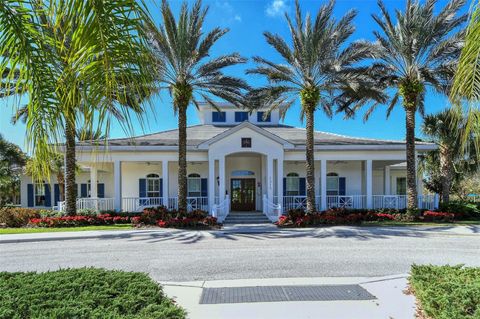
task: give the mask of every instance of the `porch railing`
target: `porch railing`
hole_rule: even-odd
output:
[[[286,212],[292,209],[306,209],[306,196],[283,196],[283,200],[282,211]],[[321,198],[320,196],[316,196],[315,203],[316,201],[316,209],[319,210],[321,209]],[[278,203],[278,198],[276,195],[274,198],[274,203]]]
[[[326,208],[335,208],[356,209],[366,209],[366,201],[367,195],[338,195],[336,196],[327,196],[327,203]]]
[[[220,202],[219,200],[219,203],[215,203],[212,207],[211,216],[216,217],[219,223],[223,223],[230,211],[230,199],[229,195],[226,195],[224,199]]]
[[[139,212],[146,208],[153,207],[163,206],[163,198],[161,197],[126,197],[122,198],[122,210],[125,212]]]
[[[280,204],[276,203],[273,201],[268,199],[267,195],[263,195],[263,212],[271,222],[277,222],[282,213],[282,207]]]
[[[187,197],[187,210],[190,211],[199,209],[200,210],[208,211],[208,197]],[[171,197],[169,198],[168,207],[170,209],[178,209],[178,197]]]
[[[86,209],[98,211],[111,211],[115,210],[114,198],[79,198],[76,202],[76,210],[82,210]],[[58,211],[65,211],[65,202],[58,202]]]

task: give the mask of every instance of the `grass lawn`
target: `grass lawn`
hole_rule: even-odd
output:
[[[104,230],[124,230],[135,229],[129,224],[121,224],[117,225],[105,225],[91,226],[71,227],[49,228],[30,228],[26,227],[22,228],[0,228],[0,235],[5,234],[14,234],[33,233],[56,232],[70,232],[81,231]]]
[[[411,290],[417,299],[420,310],[426,318],[439,319],[469,319],[480,318],[480,268],[468,268],[460,266],[447,266],[413,265],[409,280]]]
[[[145,274],[139,273],[107,270],[91,268],[83,268],[79,269],[68,269],[43,273],[16,273],[0,272],[0,318],[104,318],[181,319],[185,318],[185,312],[164,295],[161,287]]]

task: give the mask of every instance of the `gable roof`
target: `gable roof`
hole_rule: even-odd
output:
[[[293,147],[298,148],[304,147],[306,134],[305,129],[286,125],[262,126],[260,127],[249,122],[244,122],[233,126],[221,126],[205,124],[191,126],[187,127],[187,146],[193,148],[202,148],[242,128],[247,127],[275,140],[289,148]],[[400,140],[388,140],[364,138],[353,137],[320,131],[314,131],[314,142],[316,146],[324,147],[333,146],[331,147],[348,146],[361,148],[362,146],[395,147],[404,147],[405,142]],[[178,129],[173,129],[155,133],[138,136],[130,138],[123,138],[109,139],[105,144],[105,141],[97,141],[94,145],[102,146],[107,145],[110,147],[129,146],[141,146],[174,147],[178,146]],[[417,146],[424,146],[427,148],[434,148],[434,144],[423,142],[416,142]],[[78,146],[92,146],[93,142],[79,142]]]

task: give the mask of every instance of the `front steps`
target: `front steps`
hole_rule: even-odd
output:
[[[247,212],[241,212],[233,211],[229,213],[224,221],[224,224],[260,224],[271,223],[271,221],[261,212],[253,212],[255,211]]]

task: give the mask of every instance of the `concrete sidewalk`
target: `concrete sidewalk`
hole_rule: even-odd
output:
[[[193,282],[161,282],[167,295],[175,299],[177,303],[188,311],[188,319],[209,319],[214,318],[243,319],[247,318],[252,319],[292,319],[318,318],[327,319],[374,319],[384,318],[389,319],[413,319],[415,312],[415,302],[414,297],[403,293],[407,285],[407,275],[399,275],[383,277],[334,277],[310,278],[260,279],[226,280]],[[308,301],[266,302],[223,304],[199,304],[203,288],[234,287],[318,285],[347,285],[346,284],[359,285],[377,298],[373,300],[353,301]]]
[[[0,235],[0,244],[10,243],[33,242],[67,240],[90,239],[131,238],[154,238],[159,235],[175,235],[189,233],[197,233],[209,237],[222,238],[222,234],[226,235],[245,234],[273,234],[277,237],[321,235],[332,235],[345,237],[356,236],[360,236],[364,234],[372,234],[384,236],[400,236],[406,233],[422,236],[448,235],[461,236],[480,236],[480,225],[442,226],[343,226],[322,227],[316,228],[299,228],[295,229],[279,228],[272,224],[258,225],[238,224],[240,225],[228,225],[221,229],[217,230],[192,230],[149,228],[140,229],[124,230],[79,231],[75,232],[57,232],[14,234],[8,234]]]

